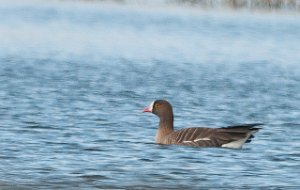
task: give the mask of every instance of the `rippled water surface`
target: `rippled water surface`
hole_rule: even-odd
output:
[[[300,184],[300,32],[300,16],[290,14],[205,11],[191,8],[127,6],[96,3],[24,1],[20,2],[3,1],[0,6],[0,123],[1,130],[0,151],[0,189],[170,189],[263,188],[267,187],[300,189]],[[167,98],[174,106],[176,128],[199,126],[220,127],[241,123],[262,122],[266,124],[252,142],[240,150],[155,145],[153,142],[159,120],[152,114],[141,113],[141,109],[157,98]]]

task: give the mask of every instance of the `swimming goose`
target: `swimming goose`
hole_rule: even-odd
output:
[[[258,123],[250,124],[246,124],[230,126],[222,128],[185,128],[180,130],[174,131],[173,124],[173,112],[171,104],[165,100],[154,100],[148,107],[144,108],[143,112],[150,112],[158,116],[160,120],[158,129],[155,140],[155,143],[162,144],[170,144],[183,145],[205,147],[214,147],[237,148],[242,148],[243,144],[250,142],[253,137],[253,134],[257,132],[260,128],[255,127],[263,124]]]

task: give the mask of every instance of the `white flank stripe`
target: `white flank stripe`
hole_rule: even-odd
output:
[[[208,141],[212,139],[208,138],[198,138],[200,139],[195,139],[194,142],[201,141]]]
[[[192,141],[183,141],[183,143],[191,143],[199,141],[208,141],[212,139],[206,138],[198,138],[200,139],[196,139]]]

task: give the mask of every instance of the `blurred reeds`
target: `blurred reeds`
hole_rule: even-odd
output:
[[[300,11],[300,0],[175,0],[171,1],[171,0],[168,2],[175,2],[178,4],[185,4],[193,6],[200,6],[206,8],[222,8],[241,9],[250,9],[277,10],[295,10]]]
[[[78,1],[99,2],[110,2],[124,4],[137,4],[141,5],[145,4],[145,5],[149,4],[164,5],[168,4],[168,5],[191,6],[209,9],[239,9],[262,10],[275,10],[296,11],[300,11],[300,0],[80,0]]]

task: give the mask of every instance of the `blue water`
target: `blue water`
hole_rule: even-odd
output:
[[[1,129],[0,152],[0,189],[184,189],[233,188],[244,189],[287,188],[300,189],[300,36],[300,15],[283,13],[207,11],[192,8],[120,5],[93,3],[50,1],[7,1],[0,3],[0,125]],[[174,106],[176,128],[201,126],[220,127],[242,123],[262,122],[266,124],[252,142],[240,150],[156,145],[154,141],[158,120],[154,115],[140,112],[156,98],[168,99]]]

